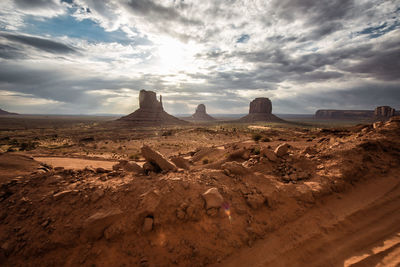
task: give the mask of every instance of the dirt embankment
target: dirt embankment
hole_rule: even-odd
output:
[[[399,262],[397,233],[400,229],[399,198],[400,144],[398,138],[400,131],[399,121],[394,120],[383,125],[325,132],[318,139],[306,146],[293,142],[286,144],[240,142],[218,147],[200,149],[182,156],[188,161],[188,168],[174,171],[138,173],[116,168],[112,170],[88,168],[77,170],[40,165],[30,158],[29,170],[21,176],[12,171],[28,164],[3,166],[8,172],[8,179],[1,184],[0,197],[0,264],[6,266],[119,266],[204,266],[214,264],[237,266],[300,266],[306,264],[310,266],[354,264],[360,266],[372,263]]]

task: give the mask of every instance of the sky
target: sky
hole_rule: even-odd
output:
[[[171,114],[191,114],[199,103],[204,103],[211,114],[247,113],[250,101],[258,96],[271,98],[274,113],[310,114],[319,109],[373,109],[377,106],[388,105],[400,110],[400,0],[220,0],[67,0],[0,0],[0,108],[9,111],[29,114],[128,114],[138,108],[138,93],[142,89],[155,91],[163,96],[164,109]]]

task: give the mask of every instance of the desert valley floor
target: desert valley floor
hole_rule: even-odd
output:
[[[166,127],[134,127],[99,117],[51,117],[32,116],[23,118],[5,117],[0,120],[0,266],[400,266],[400,117],[395,117],[383,123],[328,127],[302,123],[269,123],[241,124],[217,122]]]

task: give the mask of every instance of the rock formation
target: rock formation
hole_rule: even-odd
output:
[[[0,109],[0,115],[18,115],[20,114],[8,112],[4,110]]]
[[[200,121],[213,121],[216,119],[206,113],[206,108],[204,104],[199,104],[196,109],[194,114],[189,118],[189,120]]]
[[[387,119],[391,117],[395,116],[395,109],[390,107],[391,106],[380,106],[376,108],[374,112],[375,117],[379,119]]]
[[[141,90],[139,96],[139,109],[132,113],[117,120],[123,122],[127,122],[130,124],[140,126],[156,126],[163,125],[184,124],[188,123],[173,116],[164,111],[162,103],[162,97],[160,96],[159,102],[156,97],[156,93],[152,91]]]
[[[315,114],[315,119],[364,119],[371,120],[375,119],[382,120],[386,120],[393,116],[397,115],[395,109],[388,106],[380,106],[373,110],[317,110]]]
[[[373,117],[374,112],[370,110],[317,110],[315,116],[316,119],[368,119]]]
[[[263,98],[257,98],[255,99],[250,103],[249,114],[239,119],[240,122],[250,122],[250,123],[259,121],[268,122],[283,122],[285,121],[281,119],[272,114],[272,105],[271,101],[267,98],[261,97]]]

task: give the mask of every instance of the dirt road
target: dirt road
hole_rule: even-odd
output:
[[[394,175],[387,178],[382,178],[359,184],[349,192],[330,196],[295,221],[286,225],[263,240],[261,240],[252,247],[241,251],[238,255],[230,257],[226,262],[222,262],[219,266],[400,266],[400,180],[398,176]]]

